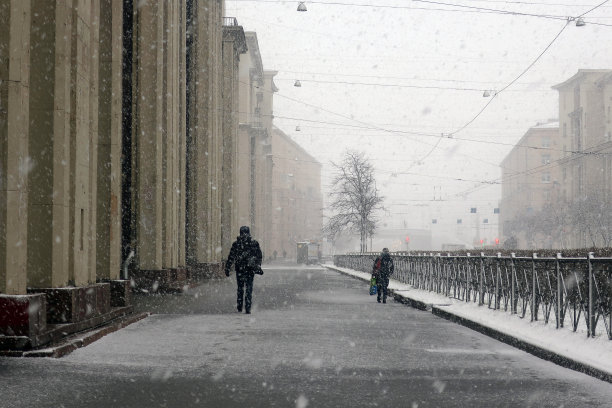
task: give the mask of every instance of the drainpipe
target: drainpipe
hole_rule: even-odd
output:
[[[125,260],[124,261],[122,267],[123,277],[124,281],[129,279],[128,266],[134,257],[136,255],[132,249],[129,254]]]

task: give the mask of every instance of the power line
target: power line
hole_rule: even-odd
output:
[[[468,142],[512,147],[524,149],[551,151],[556,151],[565,153],[576,154],[605,155],[611,155],[612,153],[608,152],[591,152],[577,151],[548,147],[528,145],[519,145],[510,143],[495,141],[475,139],[465,137],[461,138],[454,138],[445,134],[441,135],[437,134],[421,132],[386,129],[372,126],[372,127],[353,125],[326,121],[275,115],[273,116],[276,118],[314,123],[327,124],[338,126],[344,126],[358,130],[381,131],[387,133],[394,133],[400,135],[409,135],[423,137],[431,137],[439,139],[446,139],[459,142]],[[317,136],[316,132],[309,135],[312,136]],[[320,128],[327,129],[325,126]],[[501,167],[498,163],[497,167]],[[336,128],[340,130],[343,128]]]
[[[469,13],[494,14],[529,17],[559,20],[573,20],[577,17],[562,15],[555,15],[531,13],[473,6],[427,0],[412,0],[416,2],[445,6],[446,7],[456,7],[451,9],[445,8],[417,7],[413,6],[378,5],[363,3],[332,2],[316,1],[308,0],[312,4],[318,4],[332,6],[340,6],[361,7],[387,9],[423,10],[428,11],[456,12]],[[294,3],[294,0],[237,0],[235,1],[262,3]],[[592,24],[612,27],[610,24],[598,23],[589,20],[589,24]]]
[[[497,92],[494,93],[491,98],[479,112],[471,119],[467,122],[461,127],[454,131],[448,134],[450,136],[454,135],[468,127],[472,123],[480,116],[495,99],[499,94],[507,89],[511,86],[516,82],[534,66],[539,60],[550,48],[556,41],[567,27],[569,25],[566,23],[563,27],[555,36],[538,56],[521,72],[518,76]]]
[[[348,77],[371,78],[381,79],[400,80],[417,80],[422,81],[445,82],[467,83],[480,84],[494,84],[494,81],[483,81],[463,80],[439,78],[428,78],[406,77],[384,76],[356,74],[334,73],[310,72],[286,70],[283,70],[278,73],[288,73],[306,75],[318,75],[329,76]],[[542,82],[532,82],[530,83],[524,82],[522,83],[516,83],[523,85],[542,85]],[[553,86],[552,82],[549,86]],[[490,85],[487,89],[491,89]]]
[[[473,91],[482,93],[487,90],[482,88],[470,88],[448,87],[435,86],[417,85],[395,84],[371,83],[361,82],[339,81],[320,80],[308,79],[300,79],[300,82],[305,83],[337,84],[346,85],[376,86],[379,87],[403,88],[424,89],[446,90],[463,91]],[[513,92],[554,92],[548,88],[547,90],[513,90]],[[282,81],[294,81],[291,79],[278,79]]]
[[[580,15],[577,17],[582,17],[591,12],[602,6],[608,2],[610,0],[604,0],[603,2],[597,5]]]

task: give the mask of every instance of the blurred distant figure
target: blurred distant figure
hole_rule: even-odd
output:
[[[377,270],[376,282],[377,284],[377,302],[380,303],[381,301],[381,294],[382,296],[382,303],[386,303],[386,299],[388,294],[389,277],[393,274],[394,270],[394,264],[389,252],[388,248],[383,248],[381,255],[376,259],[375,264],[375,268],[378,261],[379,262]]]
[[[277,252],[275,249],[273,252],[273,259],[276,260],[277,258]]]
[[[240,229],[240,235],[232,245],[225,267],[225,274],[229,277],[231,265],[235,264],[236,277],[237,281],[237,308],[238,312],[242,312],[243,304],[243,295],[244,297],[245,314],[250,314],[252,302],[252,295],[254,275],[259,274],[263,275],[261,264],[263,256],[258,242],[251,237],[249,226],[242,226]],[[246,284],[246,295],[244,295],[244,288]]]

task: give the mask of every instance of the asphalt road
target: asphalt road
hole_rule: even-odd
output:
[[[181,295],[138,296],[136,301],[138,310],[152,310],[154,315],[108,336],[61,359],[0,358],[0,407],[9,407],[407,407],[612,407],[612,385],[539,359],[463,327],[392,301],[383,306],[368,295],[365,283],[324,269],[275,266],[256,279],[252,315],[240,314],[235,311],[235,280],[210,281]]]

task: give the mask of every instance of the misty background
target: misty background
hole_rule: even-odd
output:
[[[274,100],[275,123],[323,164],[322,181],[324,206],[332,174],[330,161],[339,162],[347,147],[364,151],[375,167],[379,191],[386,199],[379,231],[404,233],[406,229],[431,231],[434,247],[450,242],[471,245],[477,237],[491,244],[498,236],[497,209],[501,193],[500,162],[530,127],[558,119],[558,92],[550,88],[568,79],[579,69],[603,69],[612,67],[612,5],[605,4],[584,17],[586,25],[578,28],[573,20],[601,3],[592,1],[542,0],[535,2],[484,0],[442,2],[389,0],[367,1],[305,1],[308,12],[297,12],[298,1],[262,0],[227,0],[226,15],[236,17],[246,31],[257,31],[264,68],[278,70],[275,82],[279,89]],[[293,86],[298,79],[302,87]]]

